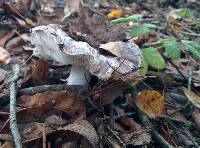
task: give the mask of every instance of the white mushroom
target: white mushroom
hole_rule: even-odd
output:
[[[31,41],[35,48],[33,54],[41,58],[44,58],[72,65],[72,69],[70,75],[68,79],[68,85],[87,85],[88,81],[86,81],[90,79],[90,74],[97,76],[99,79],[106,80],[110,78],[114,73],[116,74],[129,72],[133,67],[139,67],[141,64],[141,52],[137,45],[133,43],[129,42],[128,44],[134,45],[132,49],[128,48],[129,55],[132,55],[133,60],[130,60],[130,56],[128,59],[124,58],[103,55],[99,54],[98,50],[90,46],[88,43],[74,40],[63,31],[54,25],[49,25],[47,26],[40,26],[32,29]],[[64,45],[61,49],[59,45]],[[116,68],[118,72],[114,72]],[[137,75],[136,71],[133,75]]]

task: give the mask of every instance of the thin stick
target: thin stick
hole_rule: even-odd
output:
[[[43,137],[42,135],[43,141],[43,148],[46,148],[46,127],[44,123],[43,126],[42,133]]]
[[[21,138],[19,132],[17,125],[16,112],[16,93],[17,95],[16,86],[16,82],[18,79],[20,70],[20,66],[18,64],[14,66],[13,71],[14,73],[12,77],[8,80],[10,92],[10,126],[11,132],[13,136],[15,143],[16,148],[22,148]]]

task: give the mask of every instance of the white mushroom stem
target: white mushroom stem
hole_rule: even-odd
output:
[[[84,69],[84,68],[73,65],[71,71],[71,72],[67,80],[69,82],[66,84],[71,85],[80,85],[87,86],[90,80],[91,75],[90,74],[88,71],[89,70]]]

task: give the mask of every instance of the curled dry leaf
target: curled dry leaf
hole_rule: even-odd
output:
[[[192,119],[193,119],[196,126],[199,131],[200,131],[200,112],[194,112],[192,115]]]
[[[0,83],[2,83],[2,80],[3,82],[6,76],[6,71],[0,68]]]
[[[3,32],[5,33],[1,33],[0,38],[0,47],[4,47],[5,43],[15,34],[16,30],[17,29],[12,29],[14,30],[10,30]],[[3,28],[3,26],[0,27]]]
[[[97,146],[99,142],[99,138],[94,128],[93,127],[88,121],[84,120],[78,120],[80,121],[75,121],[74,123],[66,125],[66,126],[61,129],[62,130],[68,130],[76,133],[83,136],[84,137],[91,143],[93,147],[96,147]]]
[[[80,3],[83,4],[83,1],[81,0],[68,0],[65,6],[64,11],[65,17],[66,17],[75,12],[79,12],[79,5]]]
[[[71,94],[60,91],[51,91],[43,93],[38,93],[24,100],[24,103],[21,104],[26,107],[41,106],[50,106],[65,110],[69,110],[73,112],[80,113],[80,114],[85,112],[85,107],[82,101],[82,97],[80,96],[74,95],[76,94]]]
[[[119,135],[123,142],[127,144],[138,145],[142,145],[150,143],[151,139],[151,135],[149,133],[149,129],[143,128],[139,128],[137,129],[132,131],[126,132],[123,133]]]
[[[137,107],[141,110],[151,118],[155,118],[159,116],[163,111],[164,107],[164,98],[159,92],[155,91],[147,90],[142,91],[139,95],[138,95],[136,99],[136,103]]]
[[[14,143],[10,141],[6,141],[2,146],[1,144],[1,148],[15,148]]]
[[[9,63],[11,59],[10,55],[8,51],[2,47],[0,47],[0,64],[8,64]]]
[[[199,96],[193,92],[184,87],[182,87],[182,89],[184,93],[190,102],[192,102],[193,105],[199,108],[200,108],[200,96]]]
[[[128,42],[111,42],[104,44],[100,44],[100,45],[99,49],[100,48],[104,49],[110,52],[114,55],[118,57],[122,57],[122,58],[126,59],[135,63],[139,63],[137,64],[138,66],[140,62],[141,64],[141,59],[139,55],[141,54],[139,50],[133,50],[133,48],[137,49],[137,45],[132,43],[131,41]]]
[[[45,84],[45,83],[49,77],[49,65],[47,61],[40,59],[36,61],[35,61],[33,65],[32,66],[32,73],[31,77],[34,85],[41,85]]]

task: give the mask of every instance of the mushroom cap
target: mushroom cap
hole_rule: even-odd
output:
[[[128,53],[129,57],[127,58],[114,56],[104,55],[100,54],[99,51],[89,45],[88,43],[80,41],[75,41],[66,33],[57,26],[55,25],[50,25],[46,26],[39,26],[32,29],[31,38],[31,42],[35,47],[33,54],[41,58],[44,58],[60,62],[67,64],[71,64],[76,66],[83,67],[88,70],[91,74],[96,76],[100,79],[105,80],[109,79],[113,74],[117,75],[129,72],[135,67],[140,67],[141,63],[141,58],[142,54],[140,50],[137,45],[131,42],[128,42],[127,45],[131,47],[127,48],[124,48],[125,52],[123,53]],[[137,71],[131,74],[133,75],[137,75]],[[132,61],[130,55],[133,55]],[[123,43],[123,47],[127,43]]]

